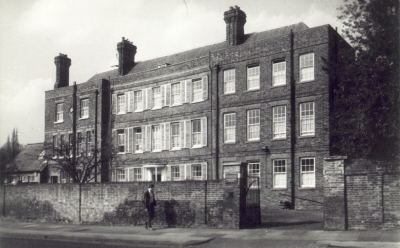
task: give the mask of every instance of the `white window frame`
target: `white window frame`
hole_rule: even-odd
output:
[[[247,69],[247,89],[248,91],[261,89],[260,88],[260,66],[258,65],[254,65],[252,66],[248,66]]]
[[[125,114],[126,112],[126,105],[125,94],[118,94],[117,97],[117,114]]]
[[[56,106],[56,115],[55,120],[56,118],[55,122],[57,123],[59,123],[63,122],[63,103],[57,103]]]
[[[287,188],[287,163],[286,159],[274,159],[273,162],[273,188]]]
[[[174,165],[170,167],[171,171],[171,179],[172,181],[176,181],[181,180],[181,174],[182,172],[180,170],[180,166],[178,165]]]
[[[133,148],[135,153],[142,153],[143,151],[143,128],[141,127],[135,127],[134,129],[133,127],[134,141],[134,148]],[[140,132],[137,131],[140,130]]]
[[[193,80],[192,81],[192,94],[193,92],[192,102],[198,102],[203,100],[203,84],[202,79],[195,79]]]
[[[278,86],[285,85],[286,83],[286,62],[284,59],[283,61],[279,61],[273,62],[272,79],[272,86]]]
[[[182,104],[181,94],[182,96],[181,89],[181,83],[179,82],[177,83],[175,83],[171,84],[171,105],[173,106]]]
[[[180,123],[179,122],[175,122],[170,124],[171,140],[171,150],[177,150],[181,148],[181,138],[180,134],[181,132],[180,128]],[[177,127],[177,129],[174,130],[174,127]],[[177,133],[174,132],[176,131]]]
[[[133,167],[133,174],[134,172],[133,180],[136,181],[142,181],[143,179],[143,172],[142,168],[138,167],[140,168],[135,167],[134,169]]]
[[[80,118],[83,119],[89,118],[89,99],[87,98],[85,99],[81,99],[80,103],[81,109],[81,114]]]
[[[197,164],[192,164],[191,167],[192,179],[195,180],[202,180],[203,175],[202,174],[202,166],[203,166],[205,165]]]
[[[275,106],[272,108],[273,116],[273,139],[285,139],[286,137],[286,106]]]
[[[303,136],[311,136],[315,135],[315,106],[314,102],[307,102],[305,103],[301,103],[300,106],[300,135]]]
[[[202,138],[203,140],[202,131],[202,124],[201,119],[195,119],[191,121],[191,128],[192,138],[191,136],[192,143],[192,147],[196,148],[197,147],[202,147]],[[199,130],[195,129],[195,125],[197,126]]]
[[[125,169],[119,169],[119,167],[116,171],[116,178],[117,182],[122,182],[126,181],[126,176]]]
[[[87,155],[91,155],[91,144],[92,140],[90,139],[92,139],[91,135],[91,131],[86,131],[86,143],[85,141],[86,147],[86,153]]]
[[[258,185],[260,182],[260,163],[258,162],[250,162],[252,163],[248,163],[248,174],[249,178],[248,187],[249,185],[251,190],[253,188],[257,188],[260,186]],[[249,177],[258,177],[258,184],[252,181],[250,180],[253,180]],[[249,184],[252,183],[251,185]]]
[[[117,132],[117,141],[118,153],[125,153],[126,151],[126,146],[125,148],[126,143],[125,136],[125,130],[123,129],[118,129]]]
[[[152,151],[160,151],[162,150],[162,146],[161,127],[160,125],[152,125],[151,128],[151,137],[152,141],[151,143],[152,147]]]
[[[253,109],[247,111],[247,140],[250,141],[256,141],[260,140],[260,109]],[[251,129],[256,129],[255,131]]]
[[[157,109],[162,108],[162,96],[161,87],[156,87],[152,88],[153,106],[152,109]]]
[[[134,91],[134,111],[142,111],[143,109],[143,91],[141,90],[137,91]]]
[[[315,188],[315,158],[313,157],[306,157],[300,159],[300,184],[301,188]]]
[[[224,71],[224,94],[231,94],[235,93],[235,69],[229,69]]]
[[[300,61],[299,66],[300,66],[299,70],[300,74],[300,82],[303,82],[313,80],[315,79],[315,71],[314,64],[315,66],[314,59],[314,53],[312,52],[310,53],[300,55],[299,59]]]
[[[77,135],[77,145],[76,149],[77,153],[77,157],[78,155],[79,157],[82,152],[82,138],[83,140],[82,132],[78,132]]]
[[[224,114],[224,143],[235,143],[236,141],[236,113],[228,113]]]

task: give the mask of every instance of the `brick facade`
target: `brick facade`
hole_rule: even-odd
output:
[[[98,95],[98,144],[102,147],[112,142],[121,151],[118,155],[124,162],[114,172],[100,178],[102,182],[112,181],[157,180],[173,180],[173,166],[179,166],[174,175],[176,180],[217,180],[223,178],[224,165],[233,162],[252,163],[252,175],[260,176],[261,202],[262,208],[279,208],[279,200],[290,200],[296,209],[323,209],[323,158],[331,155],[330,131],[333,127],[329,118],[332,107],[332,82],[326,69],[326,62],[335,58],[340,49],[349,49],[349,45],[337,46],[343,39],[328,25],[311,28],[302,23],[253,34],[243,34],[247,15],[236,6],[225,13],[227,41],[143,62],[134,62],[136,47],[125,39],[119,44],[120,60],[118,69],[94,75],[88,82],[77,85],[77,112],[79,113],[79,99],[86,96],[89,100],[89,119],[77,119],[77,131],[94,130],[94,98],[96,89],[103,94]],[[46,92],[46,108],[45,139],[48,143],[54,136],[70,133],[72,129],[72,118],[68,111],[72,103],[73,85]],[[274,139],[274,110],[277,106],[284,108],[284,136]],[[235,141],[226,143],[224,115],[230,113],[235,115]],[[306,53],[312,58],[310,80],[300,80],[300,61]],[[248,110],[256,110],[259,116],[256,138],[249,140]],[[310,135],[301,135],[301,106],[312,108],[308,112]],[[274,63],[285,63],[283,84],[273,85]],[[172,123],[179,123],[179,138],[181,142],[178,149],[171,149]],[[228,70],[234,70],[234,90],[226,94],[224,73]],[[64,102],[64,123],[54,123],[55,103]],[[172,105],[172,88],[174,83],[180,83],[181,104]],[[248,89],[249,68],[255,68],[258,86]],[[278,175],[273,171],[278,159],[283,171],[279,176],[281,183],[280,187],[275,186]],[[159,86],[161,102],[159,107],[154,108],[154,91]],[[141,92],[143,108],[136,111],[135,92]],[[136,132],[140,132],[142,149],[136,152]],[[156,149],[155,143],[159,134],[162,144]],[[195,90],[199,88],[203,91],[197,96]],[[195,145],[195,139],[201,139],[200,145]],[[129,54],[130,58],[120,57],[124,54]],[[103,165],[103,172],[110,168]],[[117,99],[125,99],[121,105]],[[201,128],[196,122],[201,119]],[[125,45],[129,51],[123,53]],[[201,79],[202,85],[195,83]],[[140,173],[135,169],[142,168]],[[195,166],[201,166],[201,171]]]

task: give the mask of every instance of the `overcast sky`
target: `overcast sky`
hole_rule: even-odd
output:
[[[245,33],[259,32],[303,21],[308,27],[313,27],[328,24],[341,30],[342,25],[337,19],[338,12],[336,8],[342,4],[343,0],[162,0],[0,0],[0,145],[4,144],[14,128],[18,128],[20,144],[44,142],[44,92],[53,89],[56,69],[53,58],[60,53],[67,54],[72,61],[70,69],[70,86],[74,80],[79,84],[84,82],[96,73],[113,69],[112,66],[117,64],[116,53],[116,46],[123,36],[133,42],[137,47],[136,61],[141,61],[222,41],[225,39],[225,25],[222,14],[232,6],[237,5],[247,14],[247,22],[245,26]]]

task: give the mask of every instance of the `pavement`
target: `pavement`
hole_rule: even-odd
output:
[[[267,227],[261,227],[250,229],[220,229],[198,228],[168,228],[155,226],[155,231],[146,230],[143,226],[108,226],[73,224],[55,224],[36,222],[20,222],[0,219],[0,238],[5,237],[35,238],[40,239],[55,240],[80,241],[85,242],[139,245],[154,246],[162,246],[181,247],[197,245],[210,242],[214,239],[253,240],[287,240],[312,241],[316,244],[322,247],[379,247],[383,248],[390,247],[400,247],[400,230],[345,231],[308,230],[300,227],[291,230]]]

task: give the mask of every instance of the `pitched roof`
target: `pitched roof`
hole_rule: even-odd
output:
[[[135,62],[134,66],[127,74],[127,75],[145,71],[155,69],[160,65],[167,64],[175,64],[206,56],[208,56],[210,51],[214,51],[222,49],[228,47],[227,43],[225,41],[217,43],[173,54],[144,61]],[[250,33],[245,35],[243,44],[249,43],[289,34],[292,29],[293,32],[308,29],[308,26],[302,22],[290,25],[257,33]],[[109,71],[98,73],[92,77],[87,81],[91,81],[98,80],[104,78],[115,78],[119,76],[118,69],[114,69]]]
[[[43,164],[43,158],[39,158],[43,152],[44,151],[43,144],[44,143],[36,143],[34,144],[30,144],[26,145],[22,151],[18,154],[14,162],[17,167],[19,172],[38,171],[40,171],[47,165]]]

